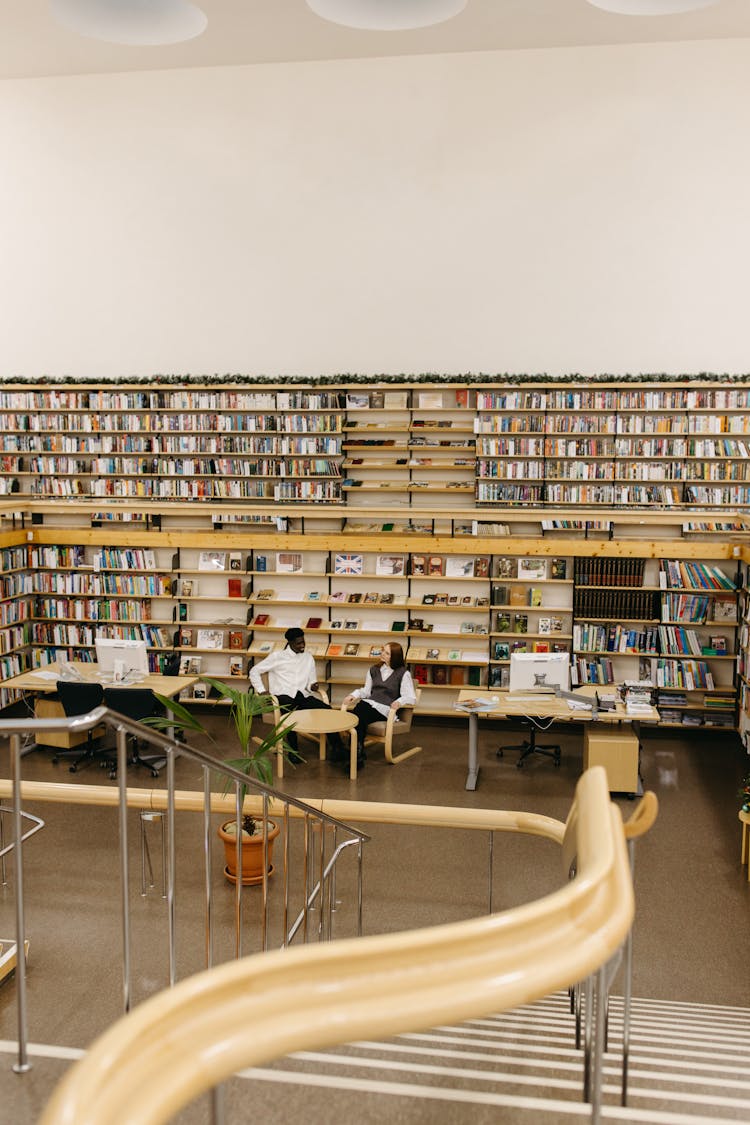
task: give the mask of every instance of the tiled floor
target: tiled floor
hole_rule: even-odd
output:
[[[635,990],[637,996],[750,1006],[750,979],[747,963],[750,886],[741,865],[737,789],[748,760],[733,737],[704,731],[677,738],[665,731],[645,735],[642,767],[645,785],[657,792],[661,808],[656,828],[638,846],[636,869]],[[26,848],[27,931],[31,944],[28,984],[30,1041],[55,1048],[82,1048],[120,1013],[122,1002],[116,812],[112,810],[27,803],[48,825]],[[314,755],[283,779],[287,792],[300,796],[532,810],[564,819],[581,766],[581,735],[573,729],[562,736],[563,760],[559,770],[547,759],[534,759],[519,771],[513,755],[497,760],[496,746],[519,741],[515,730],[482,726],[480,738],[481,781],[475,793],[465,791],[466,729],[460,720],[418,724],[424,753],[392,768],[375,751],[356,783]],[[365,932],[392,930],[461,918],[482,912],[487,902],[486,838],[478,834],[373,826],[365,860]],[[0,1119],[19,1125],[32,1125],[65,1063],[57,1059],[39,1059],[27,1076],[13,1075],[7,1042],[15,1037],[15,988],[11,982],[0,989],[0,1036],[7,1048],[0,1056]],[[165,903],[156,890],[141,899],[137,815],[131,821],[134,989],[136,1002],[166,981]],[[551,889],[559,879],[556,849],[540,840],[503,836],[495,843],[495,908],[513,905]],[[177,931],[180,975],[202,967],[203,950],[198,817],[187,813],[178,826],[179,873]],[[73,778],[63,764],[52,765],[48,753],[35,753],[24,759],[23,778],[113,786],[105,772],[93,767]],[[215,904],[219,958],[231,955],[234,897],[217,869]],[[13,933],[13,896],[11,886],[0,889],[0,929]],[[177,784],[182,790],[197,787],[199,774],[187,762],[177,764]],[[216,719],[214,752],[232,756],[224,719]],[[145,788],[161,784],[142,771],[129,777],[130,784]],[[1,775],[8,776],[6,749],[0,752]],[[626,817],[633,805],[618,798]]]

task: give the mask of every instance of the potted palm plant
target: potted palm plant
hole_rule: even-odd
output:
[[[270,695],[246,691],[209,677],[201,678],[221,698],[229,701],[229,719],[233,723],[241,754],[225,763],[249,777],[254,777],[269,786],[273,779],[273,757],[280,751],[292,762],[283,722],[277,723],[263,739],[252,739],[253,720],[274,711],[274,701]],[[241,838],[242,854],[241,868],[243,885],[254,885],[263,881],[263,851],[264,835],[268,842],[269,875],[273,869],[271,862],[272,846],[281,829],[275,822],[268,820],[265,832],[263,822],[248,814],[242,816]],[[165,709],[165,714],[151,717],[144,722],[163,730],[174,728],[209,734],[199,720],[178,701],[155,694]],[[236,883],[238,864],[236,832],[238,823],[234,819],[224,822],[219,829],[219,835],[225,847],[225,875],[230,882]],[[240,785],[240,800],[243,804],[248,788]],[[228,778],[225,793],[231,788],[232,782]],[[295,754],[293,761],[300,760]]]

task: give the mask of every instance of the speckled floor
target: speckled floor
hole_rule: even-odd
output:
[[[750,1006],[747,948],[750,889],[741,859],[736,789],[749,763],[733,736],[697,731],[682,739],[665,730],[646,734],[641,767],[646,787],[656,790],[662,809],[655,829],[638,847],[636,870],[635,993],[643,997]],[[83,1048],[121,1012],[122,998],[116,813],[112,810],[27,803],[27,809],[46,819],[46,828],[26,846],[27,933],[31,943],[28,983],[29,1041],[50,1048]],[[286,792],[301,796],[532,810],[564,819],[581,769],[581,737],[574,727],[561,736],[563,759],[560,770],[541,757],[516,770],[514,754],[499,761],[494,748],[519,740],[511,727],[480,727],[480,784],[475,792],[465,791],[466,731],[461,721],[421,722],[415,730],[425,752],[392,768],[375,751],[355,784],[340,769],[313,756],[283,779]],[[487,899],[486,837],[477,834],[374,826],[365,859],[365,932],[393,930],[467,917],[484,911]],[[0,987],[0,1120],[17,1125],[34,1125],[51,1089],[68,1064],[64,1059],[39,1057],[28,1075],[11,1072],[16,1025],[15,986],[12,980]],[[163,986],[167,978],[166,907],[157,887],[141,898],[137,813],[130,816],[132,872],[134,1001]],[[179,976],[202,967],[204,950],[200,874],[200,817],[184,813],[177,825],[178,859],[177,937]],[[502,835],[495,844],[494,907],[513,905],[550,890],[559,879],[556,849],[538,840]],[[48,752],[36,752],[23,759],[23,778],[114,786],[104,771],[93,767],[72,778],[64,764],[52,765]],[[217,959],[232,955],[234,897],[222,877],[217,854],[215,909]],[[14,919],[11,870],[8,886],[0,888],[0,936],[12,936]],[[177,787],[188,790],[198,785],[197,770],[184,760],[177,765]],[[351,932],[347,877],[339,888],[343,903],[338,933]],[[145,788],[161,784],[144,772],[133,772],[129,783]],[[203,1105],[180,1115],[186,1124],[208,1119]],[[245,935],[250,949],[256,939],[251,898]],[[281,1094],[271,1086],[254,1094],[273,1106]],[[246,1107],[228,1115],[228,1122],[251,1120]],[[8,776],[7,749],[0,751],[1,776]],[[217,747],[224,742],[223,719],[216,719]],[[624,798],[618,800],[626,817],[633,806]],[[252,1119],[266,1111],[253,1100]],[[407,1105],[399,1120],[415,1121]],[[348,1120],[358,1121],[355,1104]]]

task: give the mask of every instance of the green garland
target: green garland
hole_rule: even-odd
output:
[[[613,383],[620,384],[705,382],[728,383],[750,383],[750,373],[732,375],[711,373],[683,374],[650,373],[615,375],[605,373],[587,376],[576,373],[551,377],[543,373],[531,374],[491,374],[475,373],[457,374],[435,373],[367,375],[355,373],[340,373],[335,375],[322,375],[309,377],[229,374],[204,376],[192,375],[157,374],[152,376],[86,378],[41,376],[37,378],[1,378],[0,385],[7,384],[30,386],[90,384],[95,383],[118,385],[199,385],[226,384],[251,385],[278,384],[324,386],[389,384],[396,385],[441,384],[455,384],[466,386],[495,384],[505,386],[509,385],[570,383],[577,384]]]

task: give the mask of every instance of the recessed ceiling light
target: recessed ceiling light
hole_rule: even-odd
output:
[[[605,11],[618,14],[641,16],[678,14],[711,6],[719,0],[587,0],[590,4]]]
[[[459,14],[466,6],[468,0],[307,0],[308,5],[315,14],[327,20],[347,27],[364,30],[404,30],[424,27],[443,22]]]
[[[70,30],[84,36],[118,44],[147,46],[166,45],[191,39],[201,34],[207,25],[207,16],[197,5],[187,0],[50,0],[51,13],[59,23]]]

